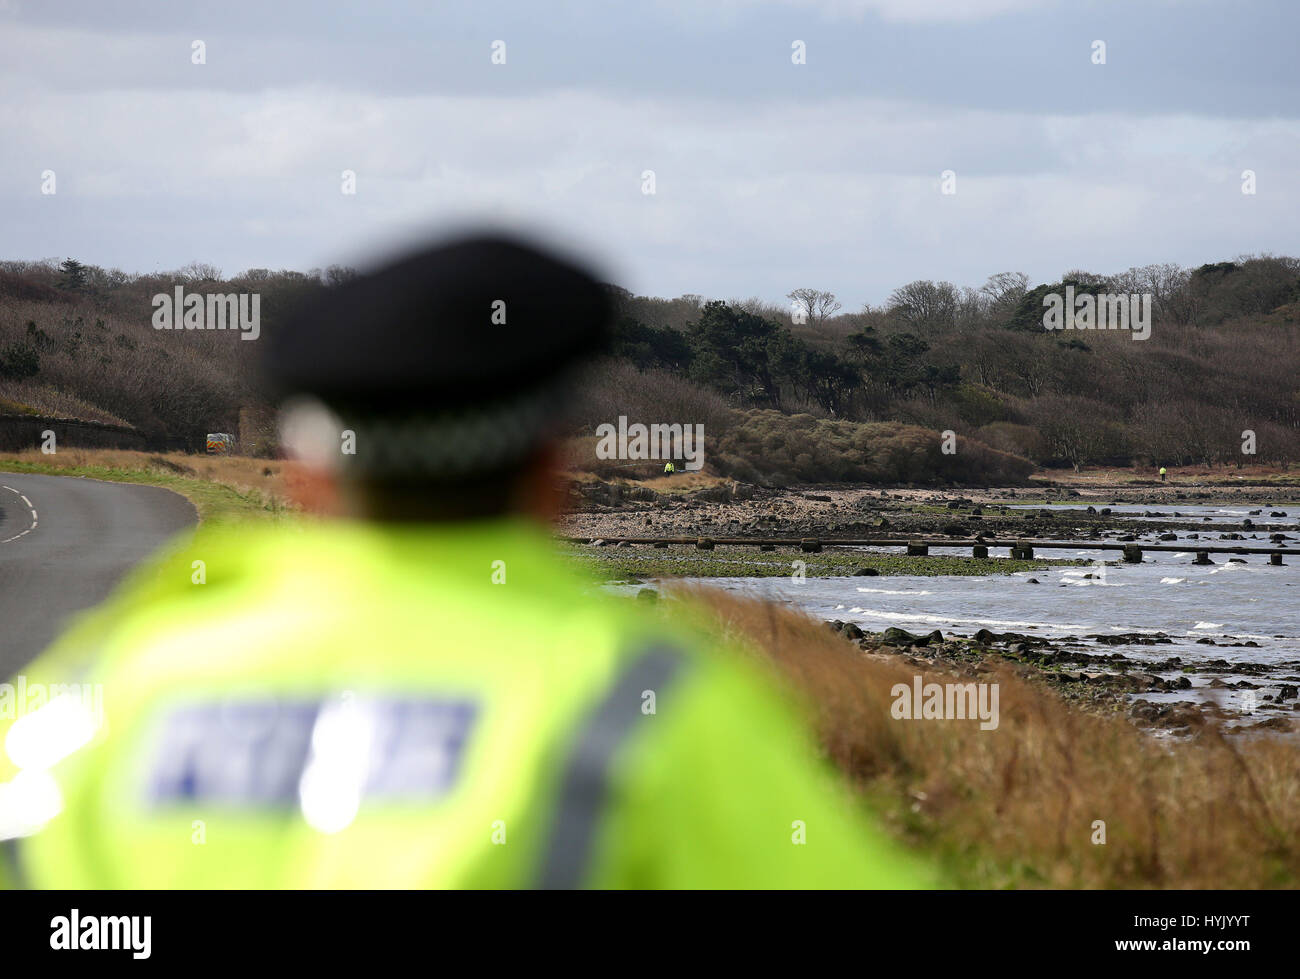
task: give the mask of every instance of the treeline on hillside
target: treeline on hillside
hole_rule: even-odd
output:
[[[1288,464],[1300,458],[1300,259],[1250,256],[1191,269],[1157,264],[1107,276],[1076,270],[1034,288],[1022,273],[995,274],[979,289],[923,280],[900,286],[883,306],[848,313],[830,292],[793,289],[789,308],[755,300],[720,302],[694,294],[671,299],[638,297],[611,285],[618,308],[614,356],[595,373],[575,425],[580,433],[624,414],[642,421],[706,423],[711,465],[757,481],[867,479],[898,482],[953,478],[951,467],[970,466],[964,482],[981,482],[983,472],[1013,479],[1019,457],[1041,464]],[[259,295],[263,335],[299,301],[357,274],[341,266],[304,273],[253,268],[230,276],[198,262],[168,273],[129,274],[69,260],[0,263],[0,413],[34,413],[132,425],[153,439],[193,438],[207,431],[236,431],[240,408],[267,406],[255,369],[259,344],[240,341],[239,332],[153,330],[153,296],[174,291]],[[1049,331],[1042,329],[1043,296],[1075,291],[1151,294],[1153,323],[1149,339],[1136,341],[1128,331]],[[949,429],[959,437],[957,454],[934,460],[929,449],[867,457],[855,438],[886,442],[915,439],[876,427],[870,437],[850,427],[886,422],[928,430],[928,446]],[[887,478],[872,459],[893,458]],[[1251,432],[1256,455],[1240,451]]]
[[[173,295],[178,285],[188,293],[239,295],[259,294],[260,329],[265,334],[296,300],[356,273],[338,267],[309,273],[252,269],[226,278],[214,267],[195,263],[174,272],[134,275],[70,260],[0,263],[0,413],[33,413],[132,425],[158,444],[180,439],[190,442],[209,431],[236,432],[240,407],[265,405],[256,370],[257,342],[242,341],[238,331],[157,330],[152,327],[155,294]]]
[[[621,292],[615,356],[638,369],[668,372],[714,392],[735,408],[762,408],[844,421],[898,421],[962,436],[1042,464],[1288,464],[1300,458],[1300,259],[1250,256],[1191,269],[1157,264],[1107,276],[1076,270],[1031,289],[1027,276],[1013,272],[993,276],[978,290],[943,282],[917,281],[898,288],[883,307],[836,315],[840,305],[830,293],[807,288],[792,291],[790,309],[755,300],[720,302],[689,295],[668,301]],[[1072,286],[1077,293],[1150,294],[1153,325],[1148,339],[1136,341],[1129,331],[1045,331],[1043,297]]]

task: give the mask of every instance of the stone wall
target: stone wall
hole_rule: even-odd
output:
[[[135,429],[95,422],[48,418],[28,415],[0,415],[0,451],[18,451],[42,447],[44,431],[54,431],[56,448],[110,448],[143,450],[149,447],[145,436]]]

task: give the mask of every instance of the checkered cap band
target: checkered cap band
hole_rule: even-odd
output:
[[[554,420],[559,391],[551,387],[490,405],[469,407],[435,415],[376,416],[348,413],[344,425],[356,433],[356,454],[343,456],[346,469],[371,478],[419,478],[443,482],[499,470],[521,461],[541,442],[547,428]]]

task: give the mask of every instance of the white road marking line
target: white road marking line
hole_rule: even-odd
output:
[[[4,540],[0,540],[0,544],[8,543],[24,536],[37,528],[38,522],[38,517],[37,512],[29,499],[19,491],[6,485],[0,485],[0,489],[7,490],[14,493],[20,497],[29,507],[32,519],[32,524],[29,528],[18,534]]]

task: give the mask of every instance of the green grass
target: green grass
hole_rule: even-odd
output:
[[[0,471],[69,477],[83,477],[115,482],[154,486],[171,490],[187,498],[195,506],[202,524],[216,524],[252,520],[282,521],[296,516],[296,511],[278,498],[255,490],[242,492],[227,484],[168,472],[161,468],[129,469],[90,465],[70,466],[36,463],[11,457],[0,456]]]
[[[717,547],[712,551],[699,551],[692,545],[673,545],[663,550],[637,544],[626,548],[579,546],[567,546],[561,551],[572,561],[604,581],[670,577],[783,577],[791,575],[793,561],[804,561],[808,577],[852,576],[858,568],[872,568],[882,576],[903,575],[976,575],[1003,574],[1090,563],[1073,559],[1012,560],[1005,558],[978,559],[964,556],[929,556],[919,557],[871,552],[836,552],[804,553],[795,548],[762,553],[755,547]]]

